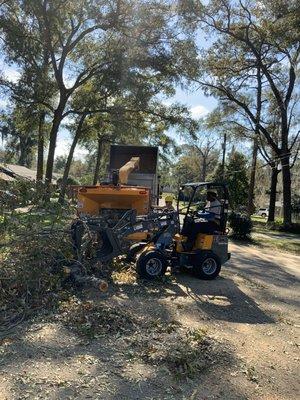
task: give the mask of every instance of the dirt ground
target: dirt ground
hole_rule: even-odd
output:
[[[81,334],[55,315],[40,317],[18,326],[0,344],[0,398],[8,400],[27,399],[103,399],[107,400],[160,399],[229,400],[237,399],[288,400],[299,399],[300,388],[299,349],[299,277],[300,257],[287,254],[231,244],[232,259],[223,268],[219,278],[212,282],[201,281],[187,275],[180,274],[168,279],[164,284],[149,285],[133,282],[121,282],[112,286],[106,294],[93,291],[86,292],[85,296],[90,302],[85,303],[86,314],[92,304],[113,305],[126,314],[129,329],[121,332],[117,326],[109,333],[102,330],[93,332],[93,339]],[[121,326],[123,320],[114,319]]]

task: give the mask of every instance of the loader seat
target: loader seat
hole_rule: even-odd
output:
[[[184,245],[185,250],[188,251],[192,250],[193,247],[198,234],[203,233],[215,235],[216,233],[217,235],[221,234],[220,227],[218,224],[212,221],[202,222],[195,222],[194,217],[187,216],[183,225],[181,232],[182,235],[187,237],[187,241]]]
[[[193,218],[189,216],[186,216],[184,220],[184,222],[180,233],[185,236],[188,236],[189,234],[192,230],[195,223]]]

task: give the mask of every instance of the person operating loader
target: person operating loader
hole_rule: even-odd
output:
[[[212,234],[220,229],[221,207],[221,202],[217,199],[217,195],[213,190],[208,190],[206,197],[206,204],[203,211],[199,211],[195,213],[193,220],[189,222],[187,226],[183,228],[183,232],[182,233],[188,237],[188,239],[184,246],[187,250],[191,250],[193,246],[198,233]]]
[[[204,210],[210,214],[210,216],[208,216],[208,220],[214,222],[215,224],[213,228],[215,229],[216,231],[220,224],[221,212],[221,204],[217,197],[216,193],[213,191],[207,191],[207,202],[205,206]]]

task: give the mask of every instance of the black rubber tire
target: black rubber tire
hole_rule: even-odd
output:
[[[221,262],[218,256],[212,253],[206,253],[204,254],[199,254],[194,257],[193,264],[194,265],[193,270],[193,275],[197,277],[198,278],[205,280],[212,280],[216,278],[219,274],[221,269]],[[213,269],[211,273],[208,273],[206,263],[210,260],[212,264],[214,264],[215,269]]]
[[[167,260],[165,256],[159,251],[152,250],[148,252],[140,255],[137,260],[136,265],[136,269],[139,276],[141,278],[149,280],[154,280],[162,277],[165,273],[167,269]],[[152,259],[155,265],[151,266],[151,261]],[[152,273],[149,272],[152,267]]]
[[[267,217],[266,213],[262,213],[261,216],[262,218],[266,218]]]
[[[142,247],[145,247],[147,243],[145,242],[140,242],[132,245],[129,249],[127,253],[126,260],[126,262],[134,262],[136,257],[136,254],[144,248]]]

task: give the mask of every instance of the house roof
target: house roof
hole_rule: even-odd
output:
[[[11,181],[20,178],[26,179],[32,181],[36,181],[36,177],[37,171],[35,170],[30,169],[26,167],[14,164],[0,164],[0,172],[1,174],[0,179]],[[53,173],[53,181],[55,182],[61,175],[59,174]],[[2,177],[2,175],[6,177],[7,178]],[[11,178],[12,179],[8,179],[7,177]]]
[[[18,177],[18,176],[27,179],[33,182],[36,178],[36,171],[35,171],[23,166],[12,164],[3,164],[1,165],[0,165],[2,172],[3,172],[8,175],[12,175]]]
[[[6,181],[15,181],[15,178],[11,177],[13,176],[8,175],[3,172],[0,171],[0,182],[1,180]]]

